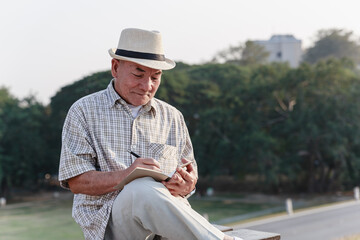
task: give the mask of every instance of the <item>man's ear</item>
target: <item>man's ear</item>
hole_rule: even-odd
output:
[[[115,78],[117,77],[117,73],[119,64],[119,60],[113,58],[111,62],[111,73],[114,78]]]

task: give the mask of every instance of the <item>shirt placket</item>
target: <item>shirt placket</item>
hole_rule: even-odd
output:
[[[132,151],[135,153],[137,153],[138,146],[137,145],[138,140],[137,137],[136,131],[135,122],[132,116],[131,111],[124,100],[120,99],[118,104],[117,107],[121,110],[123,115],[122,116],[125,120],[126,118],[126,123],[122,131],[126,131],[128,133],[128,137],[130,134],[131,136],[130,142],[123,140],[123,142],[127,147],[126,146],[126,151]],[[124,161],[127,167],[128,167],[135,161],[136,157],[132,156],[129,152],[128,155],[126,154],[124,155],[129,157],[129,158],[126,157]]]
[[[137,127],[138,117],[134,119],[132,123],[131,135],[131,139],[130,150],[135,153],[137,154],[141,154],[139,150],[140,150],[139,147],[138,140]],[[132,162],[134,162],[136,158],[137,157],[132,156]]]

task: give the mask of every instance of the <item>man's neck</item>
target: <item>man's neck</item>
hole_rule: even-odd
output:
[[[136,118],[139,114],[140,110],[142,107],[142,105],[136,106],[134,106],[130,104],[128,104],[128,106],[130,109],[133,117]]]

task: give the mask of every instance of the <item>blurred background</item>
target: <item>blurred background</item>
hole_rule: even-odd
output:
[[[215,223],[234,216],[241,216],[221,223],[228,223],[285,211],[285,199],[294,199],[294,209],[353,199],[353,190],[360,182],[360,27],[357,3],[349,0],[287,1],[283,0],[223,1],[187,0],[175,2],[162,0],[148,1],[125,1],[14,0],[0,3],[0,187],[1,206],[0,211],[0,230],[7,239],[81,239],[81,231],[71,219],[71,193],[60,189],[57,180],[62,126],[69,107],[80,97],[105,88],[111,80],[109,48],[116,47],[121,30],[130,27],[157,30],[162,33],[167,57],[177,61],[177,68],[165,72],[157,96],[178,108],[184,115],[193,143],[200,174],[196,195],[192,201],[192,206]],[[37,220],[24,225],[24,221],[35,214]],[[59,216],[50,228],[49,221],[54,216]]]

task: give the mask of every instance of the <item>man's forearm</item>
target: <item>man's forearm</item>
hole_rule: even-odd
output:
[[[156,160],[149,158],[137,158],[134,162],[129,168],[122,170],[110,172],[92,171],[86,172],[70,179],[68,181],[70,189],[73,193],[78,193],[90,195],[95,196],[102,195],[111,192],[115,191],[114,187],[118,184],[133,170],[137,167],[147,168],[160,171],[160,164]]]
[[[128,173],[127,173],[127,169],[123,170],[111,172],[89,171],[68,180],[70,188],[73,193],[78,193],[90,195],[95,196],[102,195],[111,192],[115,191],[114,187],[124,179]]]

